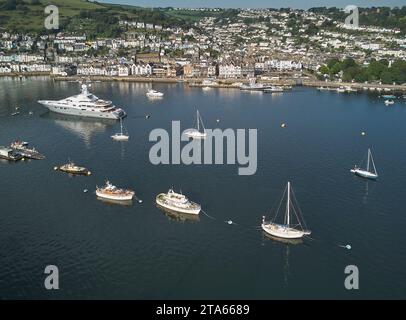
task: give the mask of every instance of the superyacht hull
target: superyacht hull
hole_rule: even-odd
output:
[[[49,104],[45,104],[39,100],[39,104],[40,103],[51,111],[56,113],[69,115],[82,117],[86,117],[102,119],[107,119],[118,120],[125,117],[126,113],[123,111],[119,113],[107,112],[94,111],[82,110],[74,108],[66,107],[62,107]]]

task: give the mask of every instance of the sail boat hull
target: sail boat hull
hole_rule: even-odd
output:
[[[286,226],[273,223],[268,223],[270,224],[262,224],[262,229],[267,233],[275,237],[286,239],[297,239],[301,238],[306,235],[310,235],[310,231],[303,231],[292,228],[290,228]]]
[[[116,135],[111,136],[112,139],[116,141],[128,141],[129,139],[129,137],[125,135],[116,134]]]
[[[196,139],[204,139],[208,136],[207,135],[204,131],[203,133],[195,129],[189,129],[184,132],[184,134],[188,137]]]
[[[351,172],[360,177],[368,179],[375,180],[378,178],[378,175],[365,170],[357,169],[352,169]]]

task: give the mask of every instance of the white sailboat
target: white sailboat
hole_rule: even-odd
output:
[[[377,179],[378,175],[374,161],[371,150],[369,148],[368,150],[367,169],[365,170],[356,165],[352,170],[351,168],[351,172],[361,177],[369,179]]]
[[[262,224],[262,229],[268,234],[275,237],[285,239],[297,239],[301,238],[306,235],[310,235],[311,231],[306,229],[306,226],[302,217],[304,228],[303,227],[299,217],[301,215],[299,207],[295,208],[294,202],[296,202],[290,182],[288,182],[278,209],[274,218],[273,221],[267,222],[265,220],[265,216],[263,217]],[[284,223],[282,224],[275,223],[282,203],[284,199],[287,193],[286,209],[285,210]],[[292,223],[293,219],[292,212],[297,219],[297,223]]]
[[[123,129],[123,121],[120,117],[120,129],[121,127],[120,133],[116,133],[115,135],[111,136],[112,139],[118,141],[127,141],[129,140],[129,136],[128,134],[124,134]]]
[[[206,130],[204,126],[203,121],[198,110],[197,111],[197,117],[196,121],[197,125],[197,128],[188,129],[183,133],[188,137],[196,139],[202,139],[206,138],[207,134],[206,135]],[[201,131],[201,127],[204,128]],[[201,126],[200,127],[200,122],[201,124]]]

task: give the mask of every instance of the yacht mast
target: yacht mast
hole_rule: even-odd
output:
[[[288,182],[288,186],[287,203],[287,226],[289,226],[290,222],[290,182]]]
[[[368,158],[367,167],[367,171],[370,172],[370,160],[371,152],[369,148],[368,150]]]
[[[200,121],[199,116],[199,112],[197,109],[197,129],[200,133]]]

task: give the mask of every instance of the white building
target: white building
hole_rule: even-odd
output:
[[[134,75],[138,76],[151,75],[153,70],[152,69],[151,65],[148,64],[144,65],[139,65],[133,64],[131,67],[131,74]]]
[[[124,65],[120,65],[118,68],[118,76],[121,77],[128,77],[130,74],[130,68],[128,66]]]
[[[229,65],[220,65],[219,68],[219,77],[222,78],[238,78],[242,76],[241,66],[235,66],[232,64]]]
[[[12,70],[9,66],[5,65],[0,65],[0,74],[7,74],[12,72]]]

